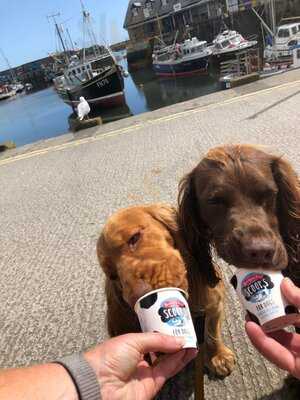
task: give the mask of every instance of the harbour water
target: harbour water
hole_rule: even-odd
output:
[[[44,90],[30,94],[22,94],[8,100],[0,101],[0,142],[11,140],[19,146],[64,134],[68,131],[68,117],[71,113],[71,108],[64,104],[52,87]],[[113,109],[100,114],[105,121],[127,117],[156,109],[211,93],[220,90],[215,72],[211,70],[208,75],[203,76],[199,75],[181,78],[172,78],[164,79],[156,77],[150,67],[132,73],[125,80],[125,92],[127,105],[119,109]],[[119,62],[127,69],[127,63],[123,60]]]

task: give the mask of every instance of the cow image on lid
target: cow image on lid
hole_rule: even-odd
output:
[[[280,286],[284,277],[280,271],[250,270],[241,268],[237,270],[236,274],[231,279],[231,283],[237,294],[250,319],[260,325],[265,332],[272,332],[289,326],[293,326],[300,323],[300,316],[299,311],[295,306],[288,304],[281,292]]]
[[[143,332],[158,332],[169,335],[183,337],[185,338],[185,344],[182,348],[197,348],[197,340],[191,315],[188,304],[186,299],[187,295],[182,289],[176,288],[162,288],[150,292],[140,298],[135,304],[134,309],[137,314]]]

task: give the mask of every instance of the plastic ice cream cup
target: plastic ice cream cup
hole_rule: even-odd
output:
[[[197,340],[195,331],[188,304],[186,299],[187,295],[182,289],[176,288],[163,288],[161,289],[153,290],[140,298],[135,304],[134,309],[137,314],[143,332],[157,332],[173,336],[185,337],[185,344],[182,348],[197,348]]]
[[[288,304],[281,292],[280,286],[284,277],[280,271],[268,271],[260,269],[252,271],[245,269],[238,269],[236,273],[231,279],[231,283],[236,291],[240,301],[247,312],[251,320],[259,324],[265,332],[270,332],[282,329],[286,327],[295,325],[300,323],[300,316],[299,311],[295,306]]]

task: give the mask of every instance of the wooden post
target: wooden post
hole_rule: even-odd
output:
[[[195,330],[196,332],[199,351],[195,361],[195,377],[194,375],[195,381],[194,386],[195,390],[195,394],[194,396],[195,400],[205,400],[204,387],[204,350],[205,328],[205,312],[201,311],[195,319],[194,322]]]
[[[156,17],[158,26],[158,30],[161,40],[163,40],[163,36],[161,26],[160,20],[158,16],[158,14],[156,14]]]

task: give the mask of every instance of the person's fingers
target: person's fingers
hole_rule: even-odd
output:
[[[175,375],[185,367],[192,359],[196,357],[197,353],[197,349],[185,349],[171,355],[164,356],[160,361],[153,369],[153,376],[157,390],[159,390],[168,379]]]
[[[185,339],[181,337],[176,337],[165,335],[158,333],[138,333],[136,334],[130,334],[126,335],[128,338],[128,344],[132,345],[136,349],[142,354],[146,354],[152,352],[173,353],[178,351],[182,349],[185,343]]]
[[[290,372],[294,370],[295,366],[295,359],[293,354],[280,343],[273,338],[265,334],[265,333],[260,326],[253,322],[246,322],[245,328],[248,335],[251,341],[261,354],[270,361],[275,364],[282,369]]]
[[[193,359],[195,359],[198,353],[198,350],[196,349],[187,349],[186,353],[183,360],[184,366],[185,366],[190,363]],[[175,372],[176,373],[180,372],[179,371]]]
[[[284,296],[290,304],[294,305],[298,308],[300,308],[300,288],[294,285],[294,283],[288,278],[284,278],[281,284],[281,289]]]
[[[267,334],[271,337],[277,341],[281,344],[286,348],[292,352],[299,353],[300,351],[300,335],[297,334],[292,332],[288,332],[284,330],[281,330]]]

